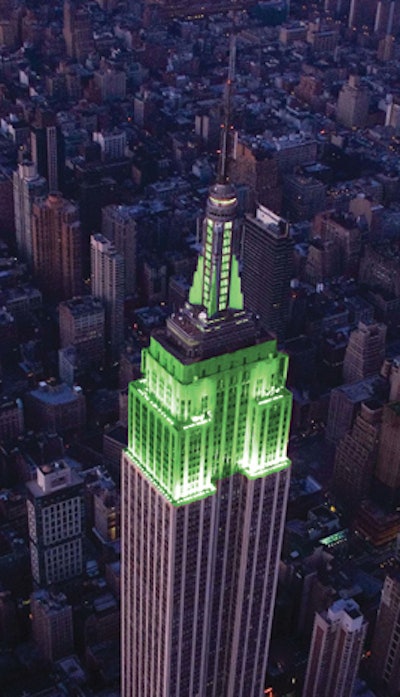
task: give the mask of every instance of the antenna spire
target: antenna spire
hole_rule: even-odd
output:
[[[228,147],[228,136],[231,123],[231,109],[232,87],[235,77],[236,51],[236,37],[233,32],[230,37],[229,61],[228,76],[227,81],[225,85],[224,98],[223,104],[224,108],[224,120],[221,127],[220,146],[220,153],[218,169],[218,178],[217,180],[219,184],[225,184],[227,181],[227,169]]]

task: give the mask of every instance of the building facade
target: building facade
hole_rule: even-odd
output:
[[[156,331],[142,357],[143,377],[129,386],[128,447],[122,459],[122,692],[123,696],[194,697],[260,697],[263,693],[289,484],[289,463],[286,452],[292,398],[285,387],[287,357],[277,351],[275,339],[259,332],[251,314],[244,310],[236,258],[231,251],[237,202],[234,189],[223,180],[211,187],[204,224],[204,253],[200,255],[187,306],[167,320],[167,327]]]
[[[243,248],[243,268],[242,281],[245,306],[259,316],[262,324],[266,329],[276,333],[279,339],[283,339],[285,335],[289,309],[290,279],[291,281],[293,244],[288,232],[288,224],[281,218],[262,206],[258,206],[256,216],[247,216],[245,222]]]
[[[386,325],[373,322],[364,322],[360,321],[357,328],[351,333],[344,358],[343,371],[344,382],[349,383],[359,381],[371,375],[378,374],[382,366],[385,354],[386,330]]]
[[[400,581],[399,574],[390,574],[385,579],[371,648],[370,675],[388,697],[397,697],[400,681]]]
[[[32,575],[36,587],[43,587],[70,579],[81,574],[83,569],[83,548],[84,514],[83,485],[82,480],[63,459],[37,468],[37,479],[27,483],[28,496],[27,505]]]
[[[104,365],[105,343],[104,331],[105,327],[105,311],[102,301],[91,296],[80,296],[59,304],[60,342],[61,349],[72,345],[76,348],[82,365],[100,367]]]
[[[100,299],[104,303],[105,309],[106,344],[108,356],[117,360],[123,343],[124,333],[124,258],[118,253],[114,244],[101,234],[91,235],[91,288],[93,296]]]
[[[44,293],[56,299],[68,299],[80,294],[82,286],[82,243],[78,207],[65,199],[58,193],[52,193],[45,199],[36,201],[32,208],[32,232],[33,266],[34,273]]]
[[[304,697],[349,697],[352,693],[362,653],[363,646],[368,625],[354,600],[337,600],[326,612],[316,613],[304,688],[302,693]]]
[[[102,208],[102,234],[108,239],[114,243],[117,250],[124,260],[125,292],[127,295],[135,293],[137,278],[136,260],[137,254],[137,222],[133,214],[132,207],[119,205],[109,205]]]
[[[47,183],[45,179],[38,174],[36,165],[32,162],[23,162],[18,165],[18,169],[14,172],[13,177],[14,206],[15,218],[16,239],[18,251],[24,260],[31,264],[33,259],[31,217],[33,201],[37,198],[47,195]]]
[[[49,661],[55,661],[71,654],[74,648],[73,641],[73,625],[72,608],[67,602],[65,595],[61,593],[56,594],[43,590],[38,590],[33,593],[31,597],[32,630],[34,639],[43,658]]]
[[[31,144],[32,158],[37,168],[38,173],[47,180],[49,192],[53,192],[58,191],[63,188],[65,157],[65,148],[64,137],[58,124],[54,113],[46,110],[38,110],[35,123],[32,128],[31,135]]]

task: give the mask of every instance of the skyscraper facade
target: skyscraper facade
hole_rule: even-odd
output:
[[[105,320],[105,311],[102,301],[91,296],[82,296],[60,303],[59,308],[60,342],[61,349],[72,345],[77,349],[80,360],[85,367],[99,367],[104,365],[105,342],[104,334]]]
[[[67,602],[65,595],[61,593],[50,593],[46,590],[41,589],[34,592],[31,597],[32,631],[34,639],[43,658],[49,661],[55,661],[72,653],[74,649],[73,636],[73,623],[72,608]]]
[[[37,470],[37,480],[27,483],[28,493],[27,503],[32,573],[36,587],[45,586],[72,578],[82,573],[83,567],[83,540],[84,522],[83,483],[81,479],[63,460],[41,466]]]
[[[132,207],[119,205],[109,205],[102,208],[102,234],[114,243],[117,250],[121,255],[124,261],[125,293],[128,295],[134,293],[136,288],[136,277],[137,273],[136,268],[137,246],[137,222],[134,216]]]
[[[60,128],[57,123],[55,114],[48,110],[38,110],[31,134],[31,142],[32,158],[37,167],[37,172],[47,180],[49,191],[54,192],[63,188],[65,151],[64,139]]]
[[[400,504],[400,401],[384,404],[383,410],[382,425],[380,436],[379,450],[374,482],[374,495],[383,507],[395,511]]]
[[[75,58],[78,62],[82,62],[94,48],[93,31],[91,25],[91,19],[89,14],[85,8],[73,0],[64,0],[63,13],[64,26],[63,27],[63,34],[68,56]]]
[[[32,235],[33,269],[44,293],[51,295],[56,299],[68,299],[80,294],[82,283],[82,255],[81,232],[78,209],[76,205],[65,199],[57,192],[51,194],[45,199],[36,201],[32,207]]]
[[[368,624],[353,599],[341,600],[335,602],[326,612],[316,613],[304,688],[302,697],[349,697],[352,693],[361,657]]]
[[[105,307],[106,344],[109,358],[117,359],[122,346],[124,335],[124,258],[118,253],[114,244],[101,234],[91,235],[91,279],[92,295],[102,300]]]
[[[263,326],[275,332],[279,339],[284,339],[285,335],[289,309],[290,281],[292,270],[292,261],[293,243],[288,233],[288,224],[281,218],[263,206],[259,205],[255,216],[246,216],[244,231],[243,256],[243,290],[246,307],[258,315]]]
[[[34,200],[47,194],[47,183],[45,179],[38,174],[36,165],[32,162],[23,162],[18,165],[18,169],[13,174],[13,185],[16,240],[19,254],[29,263],[32,263],[33,257],[31,219],[32,207]]]
[[[400,674],[400,573],[392,573],[385,578],[375,629],[372,642],[371,653],[370,672],[371,676],[388,697],[395,697],[399,693]]]
[[[352,331],[348,343],[345,354],[343,368],[343,374],[344,382],[349,383],[361,380],[371,375],[379,373],[385,356],[386,328],[384,324],[373,322],[366,322],[360,321],[356,329]]]
[[[277,351],[275,339],[265,334],[251,314],[244,310],[237,260],[231,249],[237,202],[234,188],[226,182],[223,170],[216,185],[210,189],[204,225],[204,244],[186,307],[168,319],[165,329],[156,330],[142,356],[142,377],[129,385],[129,444],[122,461],[122,691],[123,697],[188,697],[262,697],[264,684],[289,483],[289,463],[286,452],[291,404],[290,394],[285,387],[287,357]]]

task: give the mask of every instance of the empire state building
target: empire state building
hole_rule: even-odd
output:
[[[252,315],[244,309],[237,260],[231,248],[238,204],[234,187],[227,181],[223,156],[218,181],[210,189],[204,222],[203,244],[187,305],[167,320],[166,327],[155,331],[142,355],[142,377],[129,385],[129,440],[122,464],[122,697],[259,697],[263,694],[290,477],[290,464],[286,454],[292,397],[286,388],[287,356],[277,351],[276,340],[259,329]]]

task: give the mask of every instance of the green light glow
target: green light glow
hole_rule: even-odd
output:
[[[205,237],[204,254],[199,257],[197,267],[189,294],[189,302],[194,305],[201,305],[206,308],[207,316],[210,317],[229,308],[239,310],[243,309],[243,300],[238,262],[232,251],[232,236],[233,224],[231,220],[218,221],[206,217],[205,226]],[[236,199],[224,201],[218,201],[219,204],[232,206]],[[214,199],[210,196],[210,201],[216,203]]]
[[[250,479],[266,476],[289,465],[286,453],[291,407],[291,394],[285,387],[287,368],[287,356],[276,351],[276,341],[269,341],[222,355],[187,364],[181,362],[152,337],[149,348],[143,351],[142,366],[144,377],[131,383],[129,389],[129,433],[128,452],[137,465],[174,505],[182,505],[213,494],[217,480],[240,472]]]

